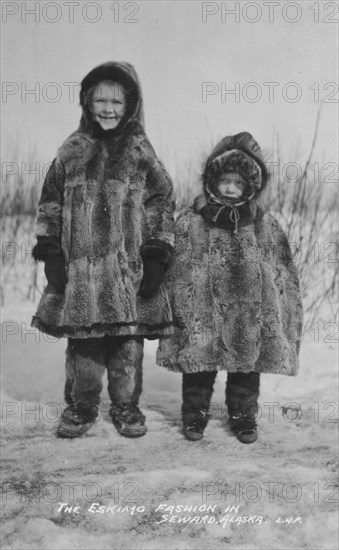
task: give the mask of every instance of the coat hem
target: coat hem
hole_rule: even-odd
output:
[[[233,374],[236,373],[245,373],[256,372],[262,374],[276,374],[290,376],[297,376],[299,370],[283,371],[267,371],[267,369],[261,369],[258,365],[251,369],[246,369],[228,368],[225,366],[211,365],[207,369],[206,365],[200,365],[192,364],[189,359],[179,362],[172,356],[165,359],[157,359],[156,364],[171,372],[191,374],[203,372],[228,372]]]
[[[116,324],[101,324],[103,323],[94,324],[88,327],[72,326],[64,326],[60,327],[44,323],[40,318],[34,316],[30,325],[38,330],[55,338],[71,338],[75,339],[100,338],[105,336],[120,337],[132,337],[136,336],[145,338],[151,340],[166,338],[170,337],[173,332],[173,324],[169,322],[160,323],[155,325],[140,324],[136,323],[127,324],[125,323],[120,325]]]

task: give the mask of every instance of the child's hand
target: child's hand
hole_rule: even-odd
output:
[[[144,272],[142,281],[140,287],[139,291],[139,295],[145,298],[149,298],[153,296],[157,291],[160,285],[163,280],[165,272],[165,265],[155,259],[148,258],[144,260]]]
[[[64,259],[61,257],[50,259],[46,259],[44,271],[47,279],[48,283],[52,285],[58,294],[64,292],[65,287],[67,283],[67,279]]]

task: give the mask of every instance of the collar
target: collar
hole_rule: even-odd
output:
[[[219,227],[224,229],[233,230],[233,234],[237,234],[239,227],[247,225],[253,221],[253,214],[250,207],[249,202],[253,195],[244,200],[239,201],[216,197],[213,193],[210,192],[208,197],[204,194],[198,196],[194,202],[194,206],[197,212],[199,212],[210,225]]]

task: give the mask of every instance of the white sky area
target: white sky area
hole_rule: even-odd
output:
[[[72,103],[66,82],[79,82],[95,66],[108,60],[127,61],[134,65],[140,77],[144,99],[146,131],[157,152],[173,175],[191,160],[195,162],[209,152],[212,144],[225,135],[250,131],[264,149],[271,150],[275,132],[287,157],[294,161],[296,149],[303,160],[310,149],[320,102],[316,96],[323,100],[315,161],[338,162],[338,87],[328,84],[338,81],[337,67],[338,27],[333,21],[339,17],[335,2],[246,2],[204,2],[181,0],[164,2],[143,0],[137,3],[105,1],[68,3],[74,6],[74,23],[70,22],[71,7],[65,2],[2,2],[2,70],[3,92],[14,92],[3,96],[2,117],[6,157],[14,142],[21,151],[37,149],[37,160],[51,160],[64,139],[77,128],[80,117],[78,97]],[[203,82],[214,82],[215,93],[202,100]],[[229,14],[223,22],[223,9],[239,9],[239,21]],[[221,88],[234,89],[238,81],[238,96],[228,94],[222,99]],[[37,83],[41,86],[37,97],[25,93],[25,89],[34,89]],[[268,84],[278,82],[270,101]],[[258,93],[263,94],[257,102],[248,101]],[[203,10],[217,13],[207,15],[203,23]],[[50,101],[58,91],[60,96],[57,102]],[[36,14],[26,13],[36,5]],[[297,93],[301,96],[297,102],[291,102]],[[138,22],[128,22],[123,19],[133,19]],[[293,81],[298,87],[287,85]],[[255,86],[245,87],[251,81]]]

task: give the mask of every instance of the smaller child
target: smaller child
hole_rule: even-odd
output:
[[[241,443],[253,443],[257,438],[257,418],[260,373],[296,375],[298,370],[298,358],[302,327],[302,305],[297,272],[291,256],[288,240],[275,218],[265,210],[263,195],[269,179],[259,146],[249,133],[243,132],[233,136],[224,137],[216,146],[207,160],[203,175],[203,194],[196,198],[193,205],[181,214],[176,223],[174,260],[167,276],[175,330],[170,339],[161,341],[158,351],[158,364],[183,373],[182,410],[184,433],[187,439],[195,441],[202,438],[207,422],[215,378],[219,370],[227,370],[226,400],[230,426]]]

